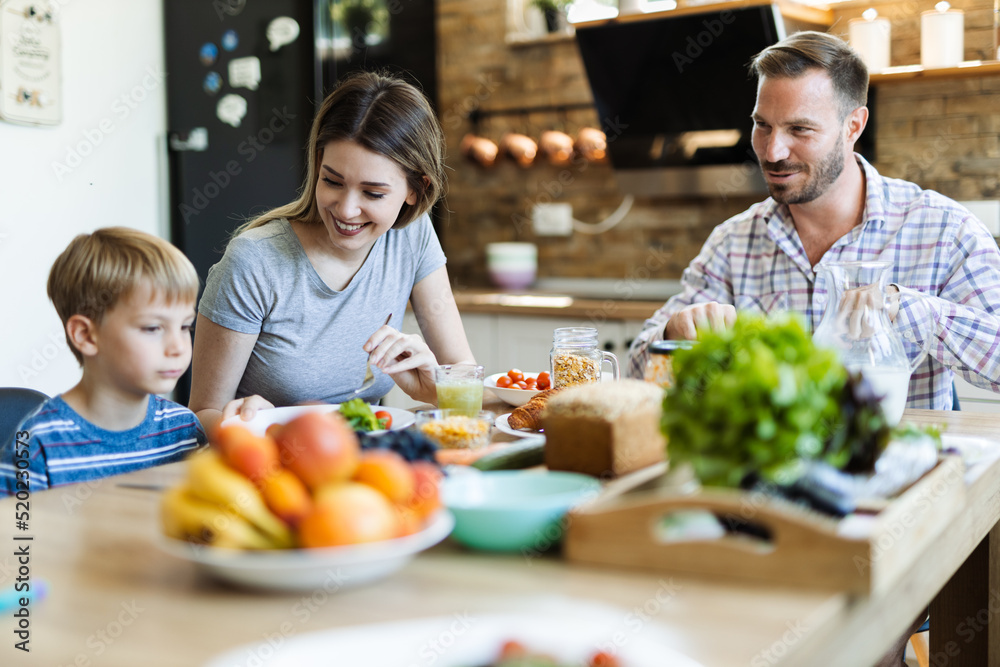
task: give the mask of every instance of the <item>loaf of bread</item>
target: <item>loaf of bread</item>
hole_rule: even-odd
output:
[[[532,397],[527,403],[514,409],[508,418],[508,426],[514,429],[528,429],[537,430],[542,428],[542,413],[550,398],[562,389],[549,389],[541,392]]]
[[[567,388],[549,400],[542,418],[546,436],[546,464],[549,469],[578,472],[601,477],[618,476],[663,461],[666,457],[666,442],[660,428],[664,390],[655,384],[630,379],[617,382],[594,383]]]

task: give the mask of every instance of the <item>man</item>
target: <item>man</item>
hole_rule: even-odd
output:
[[[827,262],[878,259],[892,261],[889,314],[902,326],[911,355],[930,337],[930,353],[911,376],[907,407],[949,409],[952,403],[953,370],[978,386],[1000,392],[1000,252],[985,226],[956,202],[911,183],[883,177],[852,148],[868,122],[867,97],[868,73],[858,54],[839,38],[825,33],[799,32],[760,52],[750,65],[759,80],[751,140],[771,196],[718,226],[683,275],[683,292],[672,298],[648,320],[630,350],[630,375],[641,378],[650,342],[661,339],[693,339],[699,326],[729,327],[739,312],[769,313],[786,309],[800,312],[815,331],[832,291],[815,268]],[[885,298],[879,295],[870,302],[881,308]]]

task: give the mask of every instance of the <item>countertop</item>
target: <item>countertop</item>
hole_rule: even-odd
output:
[[[455,289],[454,295],[460,312],[470,313],[526,315],[545,317],[577,317],[588,318],[597,315],[607,319],[644,320],[649,317],[672,296],[681,291],[680,282],[675,280],[654,280],[596,279],[539,279],[532,287],[521,290],[506,290],[488,287]]]

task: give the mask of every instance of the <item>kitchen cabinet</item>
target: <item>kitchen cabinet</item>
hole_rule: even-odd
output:
[[[552,347],[553,329],[561,327],[594,327],[598,329],[599,347],[616,355],[624,373],[629,343],[642,328],[642,321],[608,319],[600,322],[585,318],[540,317],[517,315],[496,315],[498,344],[496,372],[515,368],[535,372],[547,369],[549,365],[549,353]],[[605,364],[604,371],[610,370]]]
[[[961,410],[971,412],[980,412],[1000,414],[1000,394],[975,386],[956,376],[955,383]]]

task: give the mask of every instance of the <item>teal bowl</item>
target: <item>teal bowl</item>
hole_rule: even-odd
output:
[[[540,471],[490,471],[455,475],[445,479],[442,489],[442,502],[455,516],[455,527],[450,537],[471,548],[492,551],[542,552],[560,541],[563,531],[563,519],[569,509],[596,496],[601,488],[599,481],[592,477],[576,473]]]

